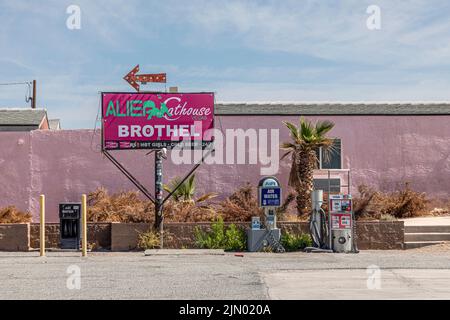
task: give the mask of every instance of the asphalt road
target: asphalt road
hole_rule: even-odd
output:
[[[175,255],[169,254],[146,256],[141,252],[125,253],[92,253],[86,258],[81,258],[78,253],[63,253],[49,252],[45,258],[38,257],[38,253],[0,253],[0,299],[319,299],[450,299],[450,251],[431,252],[416,250],[403,251],[364,251],[358,254],[318,254],[298,253],[276,254],[263,253],[245,254],[242,258],[230,253],[223,255]]]

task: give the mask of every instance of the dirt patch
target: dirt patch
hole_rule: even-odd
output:
[[[409,252],[417,252],[422,253],[420,252],[428,253],[432,253],[437,252],[435,253],[443,252],[450,253],[450,240],[449,242],[445,242],[440,244],[432,245],[419,248],[412,249],[406,250]]]

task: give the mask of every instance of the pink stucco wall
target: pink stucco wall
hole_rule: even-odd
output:
[[[344,168],[351,168],[353,192],[362,183],[376,186],[384,190],[393,190],[403,182],[409,181],[415,189],[429,193],[433,197],[445,198],[450,196],[450,116],[321,116],[323,117],[307,117],[312,120],[327,119],[334,121],[336,125],[330,135],[342,138],[344,164]],[[28,133],[0,133],[0,207],[13,204],[23,210],[30,210],[37,221],[39,193],[47,196],[47,222],[58,222],[58,203],[66,201],[79,201],[81,193],[87,193],[102,185],[112,192],[135,188],[100,152],[100,134],[91,130],[68,130],[66,131],[35,131]],[[247,165],[202,165],[197,172],[199,191],[218,192],[225,196],[229,194],[237,187],[247,181],[256,184],[260,177],[260,165]],[[289,139],[288,131],[282,125],[281,120],[298,121],[298,116],[216,116],[216,128],[223,130],[230,128],[280,129],[280,140],[285,141]],[[141,151],[120,151],[114,153],[121,162],[152,191],[153,189],[153,156]],[[164,162],[165,182],[176,176],[181,176],[190,169],[189,165],[174,166],[169,159]],[[289,159],[281,162],[278,176],[285,187],[289,168]]]

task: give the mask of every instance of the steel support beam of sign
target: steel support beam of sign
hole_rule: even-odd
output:
[[[164,156],[162,150],[157,150],[155,153],[155,230],[159,230],[160,238],[160,248],[163,249],[163,190],[163,176],[162,172],[163,168],[162,160]]]
[[[127,170],[126,170],[124,166],[111,155],[107,150],[103,149],[102,152],[126,177],[147,197],[151,202],[155,204],[155,200],[151,193]]]
[[[162,203],[162,205],[170,198],[185,181],[192,175],[203,162],[206,157],[210,154],[216,150],[214,149],[209,149],[208,152],[205,153],[201,159],[185,176],[180,182],[164,199]]]

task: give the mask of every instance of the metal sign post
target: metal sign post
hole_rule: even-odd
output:
[[[163,249],[163,177],[162,173],[163,167],[162,160],[165,153],[165,149],[155,151],[155,230],[159,230],[160,236],[160,248]]]

